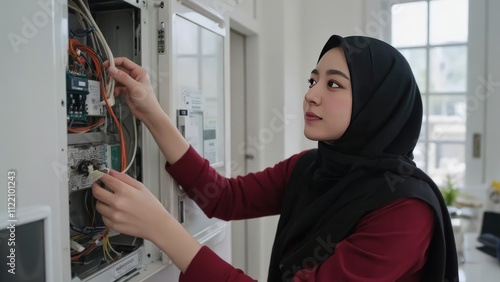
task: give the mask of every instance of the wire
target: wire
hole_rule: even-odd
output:
[[[90,22],[95,28],[95,32],[99,40],[103,43],[104,51],[106,54],[108,58],[110,66],[114,67],[115,66],[114,59],[112,52],[103,35],[92,16],[91,13],[88,8],[85,4],[83,0],[78,0],[81,5],[82,11],[87,15]],[[113,96],[115,84],[114,78],[110,77],[108,86],[107,91],[109,95],[108,94],[108,99],[112,100],[111,101],[111,104],[114,105],[114,96]]]
[[[125,143],[123,133],[121,126],[112,109],[107,99],[105,99],[105,91],[103,87],[103,84],[101,84],[101,89],[102,93],[105,103],[106,107],[108,110],[108,112],[111,116],[117,127],[119,133],[121,146],[121,170],[124,170],[127,166],[126,156]]]
[[[107,259],[106,257],[109,257],[111,261],[115,261],[115,258],[111,255],[110,251],[112,251],[116,256],[116,258],[121,257],[122,254],[116,251],[112,246],[110,239],[109,232],[105,235],[103,242],[103,249],[104,257]]]
[[[84,37],[88,36],[94,31],[94,27],[92,26],[89,27],[91,28],[84,30],[85,29],[79,30],[74,30],[74,31],[70,29],[70,33],[75,37]]]
[[[118,252],[112,247],[110,240],[109,242],[109,247],[112,252],[113,252],[119,257],[123,254]]]
[[[105,59],[107,59],[111,67],[115,67],[114,56],[105,38],[94,19],[89,8],[88,1],[80,0],[68,0],[68,7],[75,12],[81,26],[82,30],[70,30],[71,34],[76,37],[86,37],[90,38],[93,48],[84,44],[73,38],[69,40],[69,46],[68,50],[70,54],[77,62],[83,66],[87,65],[91,73],[98,80],[103,102],[105,106],[110,119],[116,127],[120,140],[121,172],[126,173],[135,161],[135,157],[137,153],[138,143],[136,119],[133,116],[134,144],[134,149],[129,163],[128,161],[126,145],[123,130],[122,119],[118,119],[112,108],[115,104],[114,90],[116,83],[114,79],[107,73],[103,65]],[[101,227],[96,227],[96,215],[95,202],[91,200],[92,210],[90,210],[86,200],[85,207],[89,216],[92,212],[92,227],[83,227],[71,225],[71,228],[80,234],[75,235],[72,239],[84,242],[97,233],[102,231],[97,240],[93,241],[87,242],[85,249],[80,253],[71,256],[71,261],[75,261],[91,252],[102,242],[104,259],[113,261],[122,254],[116,251],[111,244],[109,233],[110,229]],[[100,119],[93,124],[88,126],[75,128],[68,126],[68,132],[73,133],[83,133],[88,132],[93,129],[106,123],[108,117]],[[73,121],[69,123],[72,125]]]
[[[68,132],[73,133],[85,133],[103,124],[104,122],[104,118],[101,118],[94,124],[88,126],[75,128],[69,127],[67,128]]]
[[[132,154],[132,157],[128,165],[125,170],[122,171],[122,173],[126,173],[130,168],[134,162],[135,160],[136,152],[137,154],[138,143],[137,138],[138,140],[137,134],[137,130],[136,119],[137,118],[133,117],[133,121],[134,139],[134,150]]]
[[[121,166],[120,170],[125,171],[127,167],[127,161],[126,146],[122,128],[121,124],[117,118],[107,98],[106,91],[104,83],[104,79],[102,79],[103,69],[102,61],[100,59],[93,49],[86,45],[81,44],[78,40],[74,39],[69,39],[69,52],[77,61],[80,56],[81,58],[81,51],[85,52],[91,59],[95,66],[96,70],[96,76],[101,79],[99,80],[100,84],[100,88],[106,108],[113,121],[117,127],[120,139],[121,157]],[[86,128],[82,130],[78,129],[80,133],[89,131],[91,128],[86,127]],[[69,132],[75,132],[74,130]]]
[[[83,227],[70,223],[70,227],[72,230],[77,232],[81,234],[87,235],[91,235],[102,232],[102,231],[106,229],[106,227],[104,226],[97,226],[87,227]]]
[[[89,25],[94,27],[94,32],[91,34],[95,34],[98,40],[96,41],[102,46],[111,66],[115,66],[114,62],[114,58],[112,52],[103,35],[95,21],[91,13],[83,1],[79,0],[80,7],[73,1],[68,1],[68,7],[78,13]],[[110,101],[111,106],[113,106],[115,102],[115,99],[113,95],[114,91],[115,83],[114,78],[110,77],[109,81],[106,85],[106,89],[108,94],[107,97]],[[97,49],[100,48],[96,46]]]
[[[96,205],[96,201],[92,200],[92,218],[91,225],[94,226],[96,225],[96,212],[97,214]]]
[[[109,77],[109,83],[105,71],[98,71],[96,65],[96,76],[102,78],[101,81],[104,81],[104,86],[100,87],[103,94],[103,99],[110,115],[117,126],[121,142],[121,169],[122,173],[126,173],[134,163],[138,145],[137,138],[137,130],[134,116],[134,150],[130,161],[127,166],[127,154],[122,130],[116,117],[110,108],[115,104],[114,94],[115,80],[111,77]],[[115,66],[113,54],[102,33],[94,19],[89,9],[88,1],[78,0],[68,0],[68,6],[76,12],[78,16],[87,22],[91,29],[93,28],[92,36],[96,36],[98,44],[95,45],[96,49],[102,46],[107,57],[110,66]],[[100,58],[95,51],[96,56],[98,62]],[[76,52],[72,55],[77,55]]]
[[[109,232],[109,228],[106,228],[104,232],[100,235],[98,239],[93,242],[89,247],[85,248],[85,250],[74,256],[71,256],[71,261],[75,261],[80,259],[83,256],[91,252],[108,233]]]
[[[85,195],[85,206],[87,213],[90,216],[91,215],[90,212],[88,205],[89,196],[90,192],[90,189],[87,189]]]
[[[106,260],[108,260],[107,258],[109,257],[111,261],[114,261],[114,259],[109,252],[108,248],[109,244],[109,234],[106,234],[103,241],[103,253]]]

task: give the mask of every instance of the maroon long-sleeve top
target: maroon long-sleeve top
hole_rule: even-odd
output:
[[[360,220],[352,234],[338,244],[333,255],[313,269],[302,270],[296,273],[293,282],[304,281],[358,281],[362,282],[411,281],[420,281],[428,247],[432,238],[434,219],[432,208],[424,202],[417,199],[408,198],[398,200],[370,213]],[[183,157],[174,164],[165,166],[168,172],[209,217],[216,217],[224,220],[245,219],[279,214],[285,188],[297,161],[304,152],[295,155],[263,171],[234,178],[226,178],[217,173],[191,146]],[[223,260],[204,245],[193,259],[185,273],[180,274],[180,282],[201,281],[228,281],[233,282],[256,281]]]

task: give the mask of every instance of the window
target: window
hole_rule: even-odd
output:
[[[466,120],[467,76],[468,64],[467,60],[468,44],[468,0],[428,0],[424,1],[414,1],[391,5],[391,44],[399,50],[407,59],[411,66],[420,90],[424,107],[424,114],[421,134],[414,154],[417,165],[429,174],[438,185],[444,184],[448,175],[456,185],[463,186],[465,181],[465,168]]]

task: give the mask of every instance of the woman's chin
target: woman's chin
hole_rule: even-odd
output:
[[[321,136],[317,134],[315,134],[311,132],[309,132],[305,130],[304,132],[304,136],[308,139],[312,141],[322,141],[323,137],[322,139]]]

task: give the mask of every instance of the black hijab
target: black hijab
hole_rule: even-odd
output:
[[[335,251],[334,245],[349,236],[358,222],[367,214],[395,200],[403,198],[417,198],[432,206],[435,216],[434,234],[428,251],[428,257],[424,270],[423,281],[458,281],[458,269],[454,237],[448,211],[438,188],[428,176],[414,165],[412,152],[418,140],[422,119],[422,104],[419,90],[409,65],[403,56],[390,45],[374,38],[358,36],[343,38],[334,34],[326,43],[319,58],[332,48],[341,47],[346,57],[351,79],[353,106],[350,125],[339,140],[327,143],[318,141],[318,149],[309,151],[297,163],[285,192],[279,224],[272,252],[268,281],[291,281],[297,270],[314,267],[329,258]],[[318,248],[323,248],[329,256],[318,256]]]

